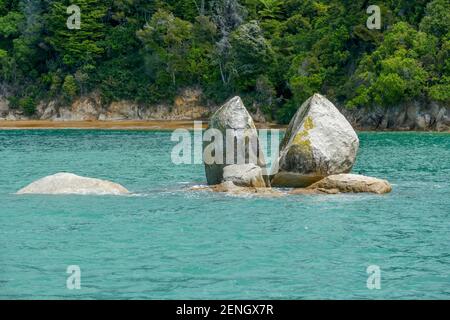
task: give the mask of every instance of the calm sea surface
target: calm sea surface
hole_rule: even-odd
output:
[[[0,299],[116,299],[352,299],[450,299],[450,135],[425,133],[360,133],[361,147],[355,172],[388,179],[394,184],[394,193],[385,196],[369,195],[298,196],[280,198],[239,198],[225,195],[185,191],[188,186],[205,183],[202,165],[173,166],[170,156],[174,144],[168,132],[94,131],[60,130],[56,131],[0,131]],[[35,180],[58,172],[67,172],[115,181],[127,187],[134,195],[123,197],[99,196],[16,196],[15,192]],[[66,285],[68,265],[78,265],[81,269],[81,290],[67,290]],[[368,290],[366,268],[377,264],[381,269],[381,290]]]

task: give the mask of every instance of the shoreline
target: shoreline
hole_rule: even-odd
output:
[[[170,131],[178,129],[182,129],[193,130],[195,121],[203,121],[203,128],[206,129],[209,122],[206,120],[131,120],[109,121],[101,121],[97,120],[91,121],[60,121],[38,120],[0,120],[0,130],[35,130],[68,129],[91,130],[125,130],[162,131]],[[258,129],[286,129],[286,126],[270,123],[257,123],[256,125]]]
[[[194,122],[199,121],[203,121],[203,128],[207,129],[209,120],[127,120],[105,121],[94,120],[90,121],[62,121],[40,120],[0,120],[0,130],[63,130],[67,129],[82,130],[127,130],[150,131],[172,131],[178,129],[194,130]],[[354,129],[359,132],[417,132],[440,133],[450,133],[450,131],[443,131],[427,130],[423,131],[415,130],[371,130],[356,128]],[[255,123],[257,129],[279,129],[283,130],[287,129],[288,125],[281,125],[274,123]]]

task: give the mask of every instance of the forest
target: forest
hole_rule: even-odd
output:
[[[10,107],[21,109],[30,116],[35,112],[38,101],[54,99],[67,103],[80,96],[98,92],[104,103],[126,99],[145,105],[172,101],[179,91],[188,87],[201,88],[207,101],[220,103],[233,95],[240,95],[249,106],[258,106],[271,120],[286,123],[304,100],[318,91],[345,108],[377,107],[392,108],[409,101],[436,101],[445,105],[450,105],[450,0],[349,0],[101,0],[0,0],[0,94],[7,97]],[[381,7],[381,29],[369,30],[366,23],[370,15],[366,10],[373,3]],[[70,15],[66,9],[72,4],[80,8],[80,29],[68,29],[67,22]]]

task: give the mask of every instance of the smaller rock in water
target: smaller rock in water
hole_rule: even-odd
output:
[[[31,184],[17,192],[18,195],[30,194],[53,195],[123,195],[131,193],[127,189],[120,185],[109,181],[83,177],[68,173],[60,173],[43,178]]]
[[[236,186],[243,187],[265,188],[266,184],[264,179],[262,169],[258,166],[254,164],[247,164],[243,165],[231,165],[224,168],[223,179],[224,182],[233,182]]]
[[[307,188],[307,190],[312,190],[324,193],[324,191],[329,190],[334,194],[336,190],[342,193],[367,193],[384,194],[392,192],[392,186],[388,181],[371,177],[361,176],[363,175],[347,174],[341,174],[339,175],[333,175],[326,178],[314,184]],[[295,190],[293,192],[295,195]]]

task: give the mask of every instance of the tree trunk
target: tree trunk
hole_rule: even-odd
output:
[[[171,73],[173,85],[176,86],[176,79],[175,72],[172,71]]]
[[[194,0],[195,5],[197,9],[199,16],[204,16],[205,14],[205,0],[201,0],[200,2],[200,6],[196,0]]]
[[[223,69],[222,64],[220,61],[219,64],[221,76],[222,81],[225,86],[227,84]]]

